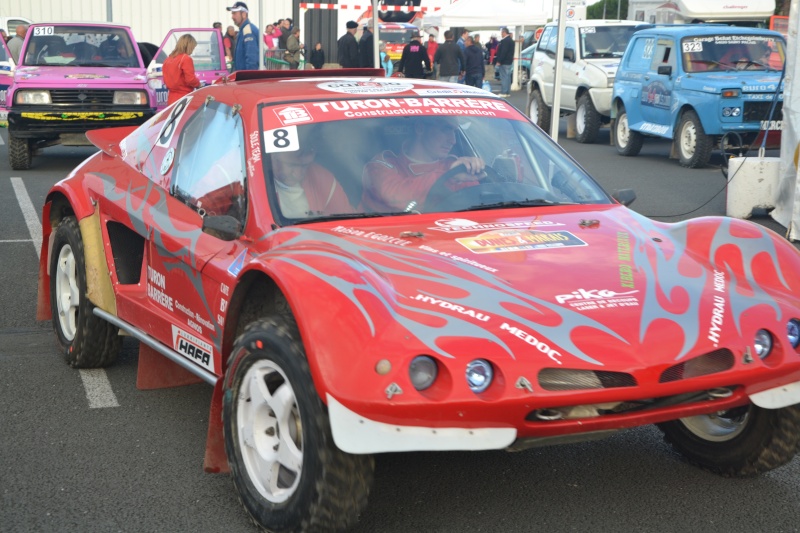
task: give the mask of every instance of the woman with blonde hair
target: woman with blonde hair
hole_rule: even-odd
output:
[[[170,105],[202,85],[196,74],[191,56],[197,44],[196,39],[190,34],[185,34],[179,38],[175,47],[163,64],[162,71],[164,83],[168,89],[168,97],[167,104]]]

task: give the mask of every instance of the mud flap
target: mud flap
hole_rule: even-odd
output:
[[[220,378],[215,385],[210,406],[208,431],[204,462],[204,470],[208,473],[221,473],[225,474],[230,473],[230,469],[227,458],[225,447],[223,430],[222,409],[223,385],[224,380]]]

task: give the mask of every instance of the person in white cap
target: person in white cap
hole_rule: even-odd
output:
[[[232,20],[239,28],[238,36],[235,43],[234,58],[234,70],[257,70],[259,67],[259,30],[248,18],[248,8],[245,3],[240,1],[235,3],[226,9],[231,12]]]

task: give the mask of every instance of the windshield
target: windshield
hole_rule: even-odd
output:
[[[580,43],[581,53],[583,58],[621,58],[632,36],[638,28],[632,25],[620,25],[618,26],[585,26],[580,28]]]
[[[30,36],[20,56],[25,59],[20,63],[27,66],[64,66],[139,67],[140,63],[128,32],[124,28],[114,27],[82,26],[73,25],[69,26],[31,26]]]
[[[779,71],[783,69],[785,58],[785,50],[784,43],[781,38],[768,35],[734,34],[708,35],[683,38],[681,46],[683,63],[685,72],[723,71],[738,70],[775,70]]]
[[[412,32],[412,30],[380,30],[379,34],[380,40],[387,43],[396,44],[404,44],[410,41]]]
[[[271,206],[282,224],[323,219],[385,216],[432,212],[447,212],[572,204],[606,204],[611,202],[601,188],[545,134],[504,101],[476,96],[456,98],[380,98],[307,102],[302,105],[262,106],[264,169]]]

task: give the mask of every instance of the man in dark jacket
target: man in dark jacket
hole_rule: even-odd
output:
[[[485,72],[483,53],[482,49],[474,41],[473,37],[469,36],[465,39],[466,49],[466,66],[465,85],[481,88]]]
[[[374,68],[374,35],[372,31],[373,23],[371,18],[365,26],[359,44],[360,66],[363,68]]]
[[[499,73],[501,84],[501,90],[498,96],[503,97],[509,97],[511,81],[512,67],[514,52],[514,43],[507,28],[503,27],[501,30],[501,39],[498,45],[496,54],[494,60],[494,64]]]
[[[342,68],[355,68],[359,67],[359,53],[358,44],[354,35],[358,27],[356,21],[348,21],[346,24],[347,31],[338,41],[338,61]]]
[[[432,66],[426,48],[421,42],[419,31],[413,31],[411,40],[404,48],[397,69],[400,72],[406,77],[417,78],[421,79],[425,77],[425,71],[432,71]]]
[[[465,70],[465,56],[461,49],[454,41],[454,34],[450,29],[444,32],[445,42],[438,47],[434,57],[434,64],[438,64],[438,79],[444,81],[456,83]]]

